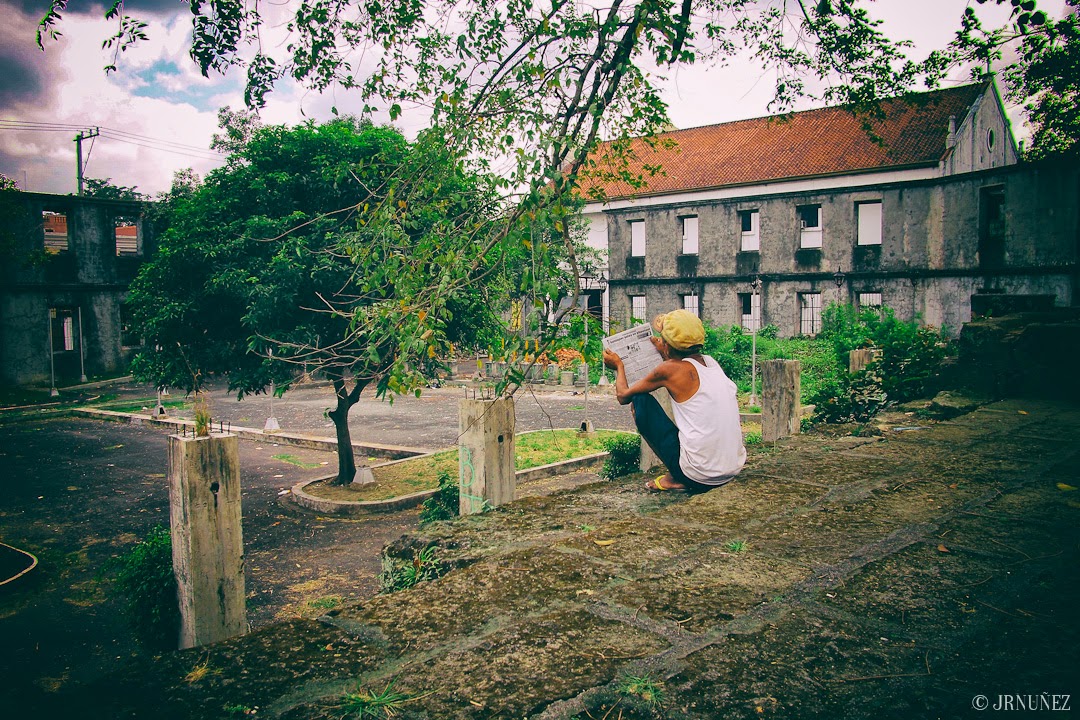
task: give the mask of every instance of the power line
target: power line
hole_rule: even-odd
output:
[[[224,160],[224,155],[216,151],[199,147],[101,126],[100,129],[102,137],[149,149],[172,153],[205,160]],[[47,123],[31,121],[8,120],[0,119],[0,130],[16,130],[58,132],[82,131],[87,125],[76,125],[64,123]]]

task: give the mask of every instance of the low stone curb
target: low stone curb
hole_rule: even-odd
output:
[[[286,432],[266,432],[262,430],[237,426],[225,423],[224,427],[242,439],[273,443],[327,452],[337,452],[337,440],[305,434]],[[194,421],[171,418],[156,418],[151,415],[136,413],[126,413],[94,408],[76,408],[71,411],[74,415],[100,420],[140,425],[144,424],[164,427],[176,432],[194,428]],[[393,459],[405,459],[429,453],[427,449],[414,447],[368,443],[353,443],[354,450],[369,456]]]
[[[426,490],[381,501],[340,501],[321,498],[309,494],[303,489],[312,483],[326,481],[336,476],[334,474],[301,482],[292,487],[291,494],[295,502],[299,505],[325,514],[350,516],[373,512],[387,512],[414,507],[435,494],[437,489]],[[601,462],[610,454],[602,452],[581,457],[526,469],[515,473],[516,483],[523,483],[581,470]],[[393,465],[424,456],[416,456],[371,466],[373,469]],[[521,434],[530,434],[534,432],[548,432],[548,430],[539,430]],[[437,453],[425,453],[425,455],[432,455]]]

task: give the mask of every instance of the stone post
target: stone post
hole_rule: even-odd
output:
[[[789,360],[767,360],[762,365],[762,380],[763,384],[762,403],[762,436],[764,441],[771,442],[787,436],[799,433],[801,417],[799,401],[801,365],[799,361]]]
[[[662,464],[660,460],[645,441],[642,438],[639,468],[641,472],[648,472],[653,468]],[[674,421],[674,417],[671,402],[671,398],[666,388],[659,388],[651,393],[657,400],[668,416]]]
[[[168,437],[168,467],[173,565],[178,585],[178,597],[181,614],[180,648],[200,646],[245,633],[247,629],[246,614],[239,461],[237,436],[231,434],[192,438],[174,435]]]
[[[516,485],[514,454],[515,436],[515,406],[512,398],[500,398],[493,400],[463,399],[459,401],[459,513],[464,515],[482,512],[486,506],[493,507],[514,500]]]
[[[849,351],[849,373],[853,374],[863,369],[877,358],[878,350],[870,348],[862,348]]]

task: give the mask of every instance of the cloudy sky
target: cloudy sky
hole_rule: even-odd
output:
[[[0,0],[0,170],[29,191],[57,193],[76,191],[76,144],[72,141],[79,129],[101,128],[101,136],[84,142],[85,174],[152,194],[168,189],[174,172],[189,166],[201,175],[221,163],[209,147],[218,108],[228,105],[236,109],[243,107],[243,78],[239,73],[203,78],[187,55],[190,21],[189,6],[180,0],[127,0],[127,12],[148,22],[149,41],[119,57],[119,72],[106,76],[102,68],[112,62],[112,54],[100,46],[115,26],[102,20],[101,0],[71,0],[60,28],[64,36],[41,51],[35,46],[36,23],[48,8],[48,0]],[[737,60],[725,68],[690,68],[671,76],[665,86],[673,123],[681,128],[767,115],[772,80],[748,62]],[[968,0],[876,0],[869,5],[874,16],[885,19],[888,34],[916,42],[913,58],[949,42],[965,7],[970,3],[988,18],[1006,19],[1005,10]],[[360,103],[353,93],[339,93],[321,96],[281,83],[270,97],[261,117],[271,123],[296,123],[306,118],[327,119],[333,105],[343,113],[360,111]],[[423,121],[419,113],[408,114],[397,123],[408,133]],[[1040,0],[1040,6],[1059,17],[1065,0]],[[1013,110],[1014,123],[1020,136],[1019,114]],[[283,10],[284,2],[262,7]],[[269,17],[267,25],[272,27],[282,19]],[[966,73],[958,72],[954,81],[966,80]]]

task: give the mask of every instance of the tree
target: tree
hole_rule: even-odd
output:
[[[338,483],[350,483],[356,474],[347,415],[365,388],[374,384],[380,397],[417,390],[429,378],[453,341],[495,323],[486,282],[498,272],[497,258],[480,255],[493,223],[480,221],[499,210],[489,179],[468,174],[436,138],[424,137],[411,144],[396,130],[346,118],[322,124],[261,127],[200,184],[181,183],[182,193],[168,200],[159,254],[144,266],[132,286],[129,299],[135,321],[147,339],[147,348],[134,359],[133,370],[139,379],[197,390],[210,374],[224,374],[238,396],[266,391],[273,381],[278,394],[286,390],[302,368],[324,374],[333,384],[337,405],[328,413],[335,425],[339,450]],[[473,268],[468,291],[451,294],[437,290],[449,278],[443,267],[463,265]]]
[[[18,182],[4,174],[0,172],[0,190],[19,190],[20,188]]]
[[[1080,149],[1080,21],[1077,12],[1080,0],[1064,0],[1070,9],[1062,19],[1052,19],[1031,0],[992,0],[999,5],[1009,3],[1012,7],[1009,26],[985,29],[973,7],[966,8],[961,29],[950,49],[957,59],[974,62],[973,77],[982,79],[995,64],[1000,64],[1007,49],[1015,58],[1000,69],[1010,101],[1022,104],[1032,129],[1031,145],[1026,153],[1027,158],[1075,157]],[[990,0],[977,0],[982,5]]]
[[[134,187],[119,186],[112,184],[111,178],[100,179],[96,178],[85,178],[85,195],[89,197],[119,200],[142,200],[147,199]]]

